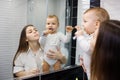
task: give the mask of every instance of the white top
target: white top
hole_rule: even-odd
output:
[[[50,49],[55,51],[56,49],[56,47],[60,47],[61,45],[61,43],[66,43],[70,41],[71,37],[71,33],[66,33],[66,35],[62,34],[64,33],[58,32],[54,34],[49,34],[46,36],[42,36],[40,39],[40,43],[41,45],[44,49],[44,53],[48,53],[48,49],[49,51]],[[48,58],[45,54],[44,58],[46,62],[48,62],[49,65],[54,65],[55,64],[57,60],[55,60]]]
[[[13,73],[14,73],[25,70],[25,71],[29,70],[33,68],[37,68],[41,70],[42,72],[41,68],[42,70],[42,62],[43,54],[42,50],[39,50],[36,54],[35,56],[30,49],[25,53],[20,53],[20,55],[16,58],[15,63],[15,65],[13,69]]]
[[[91,58],[91,54],[92,52],[90,50],[90,42],[93,36],[91,35],[82,35],[84,36],[80,36],[76,39],[79,41],[77,41],[79,45],[79,49],[81,50],[81,55],[80,55],[83,59],[83,63],[85,67],[88,78],[89,80],[90,78],[90,66]]]

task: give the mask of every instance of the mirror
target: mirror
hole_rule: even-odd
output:
[[[52,15],[55,14],[59,19],[59,25],[60,23],[59,27],[59,31],[65,34],[65,26],[67,25],[71,25],[67,23],[66,25],[66,18],[65,18],[68,15],[68,13],[66,14],[66,6],[67,1],[65,0],[28,0],[27,13],[28,14],[27,17],[27,22],[28,24],[31,23],[35,25],[41,34],[42,34],[43,30],[45,30],[45,27],[46,19],[48,15]],[[71,54],[69,54],[70,43],[64,45],[62,45],[67,47],[63,49],[65,50],[64,51],[68,57],[68,61],[66,65],[70,65],[70,58],[69,58]],[[68,10],[67,11],[69,12],[70,9]],[[69,14],[69,15],[71,14],[69,13]]]
[[[39,31],[40,33],[43,29],[44,30],[46,18],[48,14],[52,14],[54,13],[59,17],[60,23],[60,32],[61,30],[64,34],[65,32],[65,10],[66,0],[0,0],[0,19],[0,26],[1,24],[0,31],[0,73],[0,79],[3,80],[13,80],[12,69],[12,64],[13,58],[17,49],[19,41],[20,34],[22,29],[24,26],[25,25],[30,23],[31,24],[35,25]],[[56,6],[58,7],[53,7]]]
[[[70,25],[75,26],[77,23],[77,1],[80,3],[80,0],[6,0],[0,0],[0,12],[0,26],[1,24],[0,31],[0,73],[0,79],[3,80],[13,80],[12,69],[12,64],[13,58],[18,46],[20,34],[23,27],[27,24],[32,24],[36,26],[39,31],[40,32],[41,32],[45,29],[45,25],[46,17],[50,14],[54,14],[58,16],[60,24],[60,28],[59,30],[64,33],[65,33],[65,27],[66,25]],[[66,49],[67,47],[68,53],[68,61],[67,65],[75,64],[75,52],[76,48],[75,47],[76,42],[71,40],[72,41],[68,44],[65,44]],[[72,52],[72,57],[71,55]],[[76,14],[73,14],[74,13]],[[74,62],[71,62],[72,61]]]

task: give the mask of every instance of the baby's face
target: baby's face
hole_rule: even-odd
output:
[[[46,25],[46,29],[50,31],[51,35],[53,33],[56,33],[59,25],[58,26],[58,22],[56,18],[47,18]]]
[[[86,32],[86,33],[91,34],[95,32],[97,24],[96,26],[97,18],[97,16],[95,15],[93,11],[90,11],[86,13],[83,15],[83,23],[82,24]]]

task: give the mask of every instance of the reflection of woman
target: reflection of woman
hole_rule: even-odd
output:
[[[120,49],[119,51],[120,47],[120,21],[114,20],[111,20],[107,21],[101,24],[99,29],[96,42],[93,54],[92,53],[91,68],[91,80],[119,80],[120,72],[119,73],[120,63]]]
[[[28,25],[24,27],[21,33],[21,35],[18,49],[14,58],[14,62],[13,60],[14,63],[13,72],[15,75],[16,76],[21,77],[19,76],[24,76],[29,75],[36,74],[40,72],[41,72],[41,68],[42,58],[43,53],[39,43],[38,40],[39,42],[39,33],[36,28],[32,25]]]
[[[42,65],[43,51],[40,46],[39,41],[39,37],[40,39],[39,33],[36,28],[32,25],[28,25],[24,27],[21,33],[20,39],[19,46],[14,58],[13,63],[13,72],[16,77],[28,76],[29,75],[34,75],[42,72]],[[65,64],[66,60],[65,56],[62,55],[59,49],[58,50],[57,52],[52,51],[49,51],[52,53],[46,56],[50,57],[48,58],[56,59],[60,60],[63,64],[64,62]],[[57,56],[56,54],[57,53]]]

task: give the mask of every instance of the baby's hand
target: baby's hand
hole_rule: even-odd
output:
[[[73,28],[72,26],[66,26],[66,32],[72,32]]]
[[[43,33],[43,35],[47,36],[47,35],[51,33],[51,31],[47,29],[48,30],[44,30]]]
[[[77,37],[82,35],[83,34],[83,30],[79,27],[81,26],[75,26],[75,28],[77,31],[75,33],[76,38]]]
[[[75,26],[75,29],[78,31],[82,30],[81,29],[81,27],[79,26]]]

